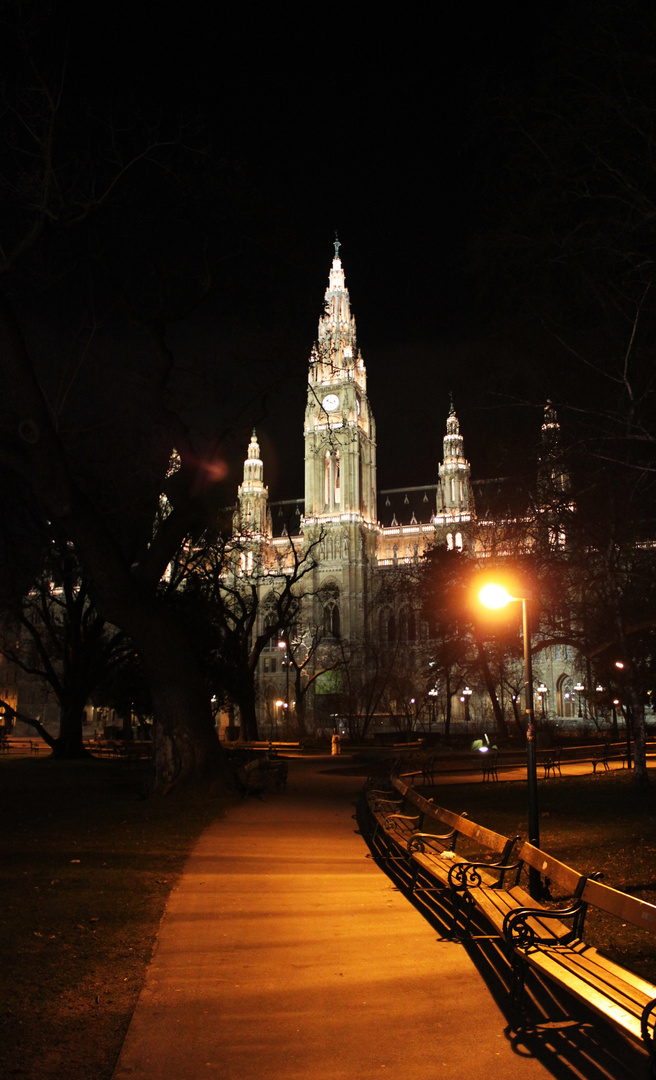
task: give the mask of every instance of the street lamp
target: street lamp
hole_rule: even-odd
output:
[[[545,704],[545,700],[548,693],[548,688],[542,681],[537,688],[537,693],[539,694],[541,703],[541,714],[543,719],[547,718],[546,717]]]
[[[595,717],[603,716],[602,711],[602,696],[604,693],[605,688],[599,682],[595,687],[595,699],[594,703],[595,709],[594,713]]]
[[[429,703],[429,735],[431,731],[431,721],[435,723],[435,717],[436,699],[438,696],[438,692],[437,688],[432,688],[428,691]]]
[[[289,709],[289,675],[290,661],[288,649],[288,643],[286,637],[278,641],[278,648],[284,651],[284,655],[282,660],[282,664],[286,671],[285,707],[285,708]]]
[[[574,686],[574,690],[578,695],[578,716],[580,720],[582,717],[582,694],[585,689],[584,685],[580,681]]]
[[[470,698],[473,692],[472,689],[467,686],[463,690],[464,701],[465,707],[465,722],[468,723],[470,722]]]
[[[630,719],[631,715],[628,698],[626,691],[626,685],[624,682],[624,707],[622,710],[624,714],[626,737],[626,758],[629,771],[632,767],[631,748],[631,724]],[[625,663],[620,660],[616,660],[614,665],[620,675],[625,673]]]
[[[530,623],[528,604],[531,597],[527,590],[524,596],[512,596],[502,585],[489,583],[478,592],[481,603],[494,610],[500,609],[512,602],[522,602],[522,628],[524,655],[524,687],[525,709],[528,720],[526,735],[528,806],[528,840],[534,846],[539,847],[539,815],[537,785],[536,750],[536,728],[534,710]],[[537,899],[541,892],[541,887],[539,871],[530,867],[529,876],[529,890],[532,897]]]
[[[617,741],[619,738],[619,733],[617,713],[617,708],[620,704],[620,700],[617,698],[613,698],[612,703],[612,714],[613,734],[613,738]]]

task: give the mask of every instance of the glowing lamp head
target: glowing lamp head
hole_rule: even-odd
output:
[[[484,606],[493,609],[500,609],[504,607],[514,599],[503,586],[491,583],[482,588],[479,593],[479,599]]]

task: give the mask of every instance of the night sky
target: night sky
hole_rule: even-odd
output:
[[[495,260],[476,256],[479,237],[499,224],[512,182],[514,141],[507,115],[534,95],[553,91],[596,20],[605,18],[610,3],[513,2],[440,4],[420,16],[416,9],[325,6],[267,8],[193,4],[166,12],[153,0],[127,5],[101,3],[61,3],[50,43],[51,56],[67,55],[66,91],[77,103],[147,116],[166,127],[179,117],[192,129],[197,124],[220,179],[210,240],[218,272],[216,287],[203,305],[169,334],[185,365],[214,365],[203,407],[210,411],[224,381],[231,389],[217,411],[234,409],[226,450],[236,487],[251,425],[257,422],[272,496],[299,496],[303,487],[303,416],[308,355],[315,335],[337,230],[378,430],[379,487],[435,482],[451,390],[475,478],[501,474],[522,458],[530,463],[546,397],[560,398],[553,342],[528,336],[494,292]],[[174,225],[163,216],[160,235],[170,236],[172,258],[181,250],[185,209]],[[213,197],[204,189],[197,205]]]

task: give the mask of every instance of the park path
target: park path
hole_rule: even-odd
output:
[[[538,1079],[553,1073],[508,1035],[506,1020],[462,945],[442,940],[374,862],[352,816],[363,779],[348,769],[348,759],[313,758],[291,759],[288,790],[242,801],[202,834],[168,903],[146,979],[114,1075],[114,1080],[332,1080],[409,1077],[416,1080],[480,1077]]]

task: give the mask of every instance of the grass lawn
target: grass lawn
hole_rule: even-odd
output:
[[[202,829],[224,811],[220,801],[177,797],[154,800],[141,800],[139,768],[114,761],[64,762],[0,756],[0,811],[2,827],[0,874],[0,1076],[36,1080],[109,1080],[137,999],[165,903],[191,845]]]

